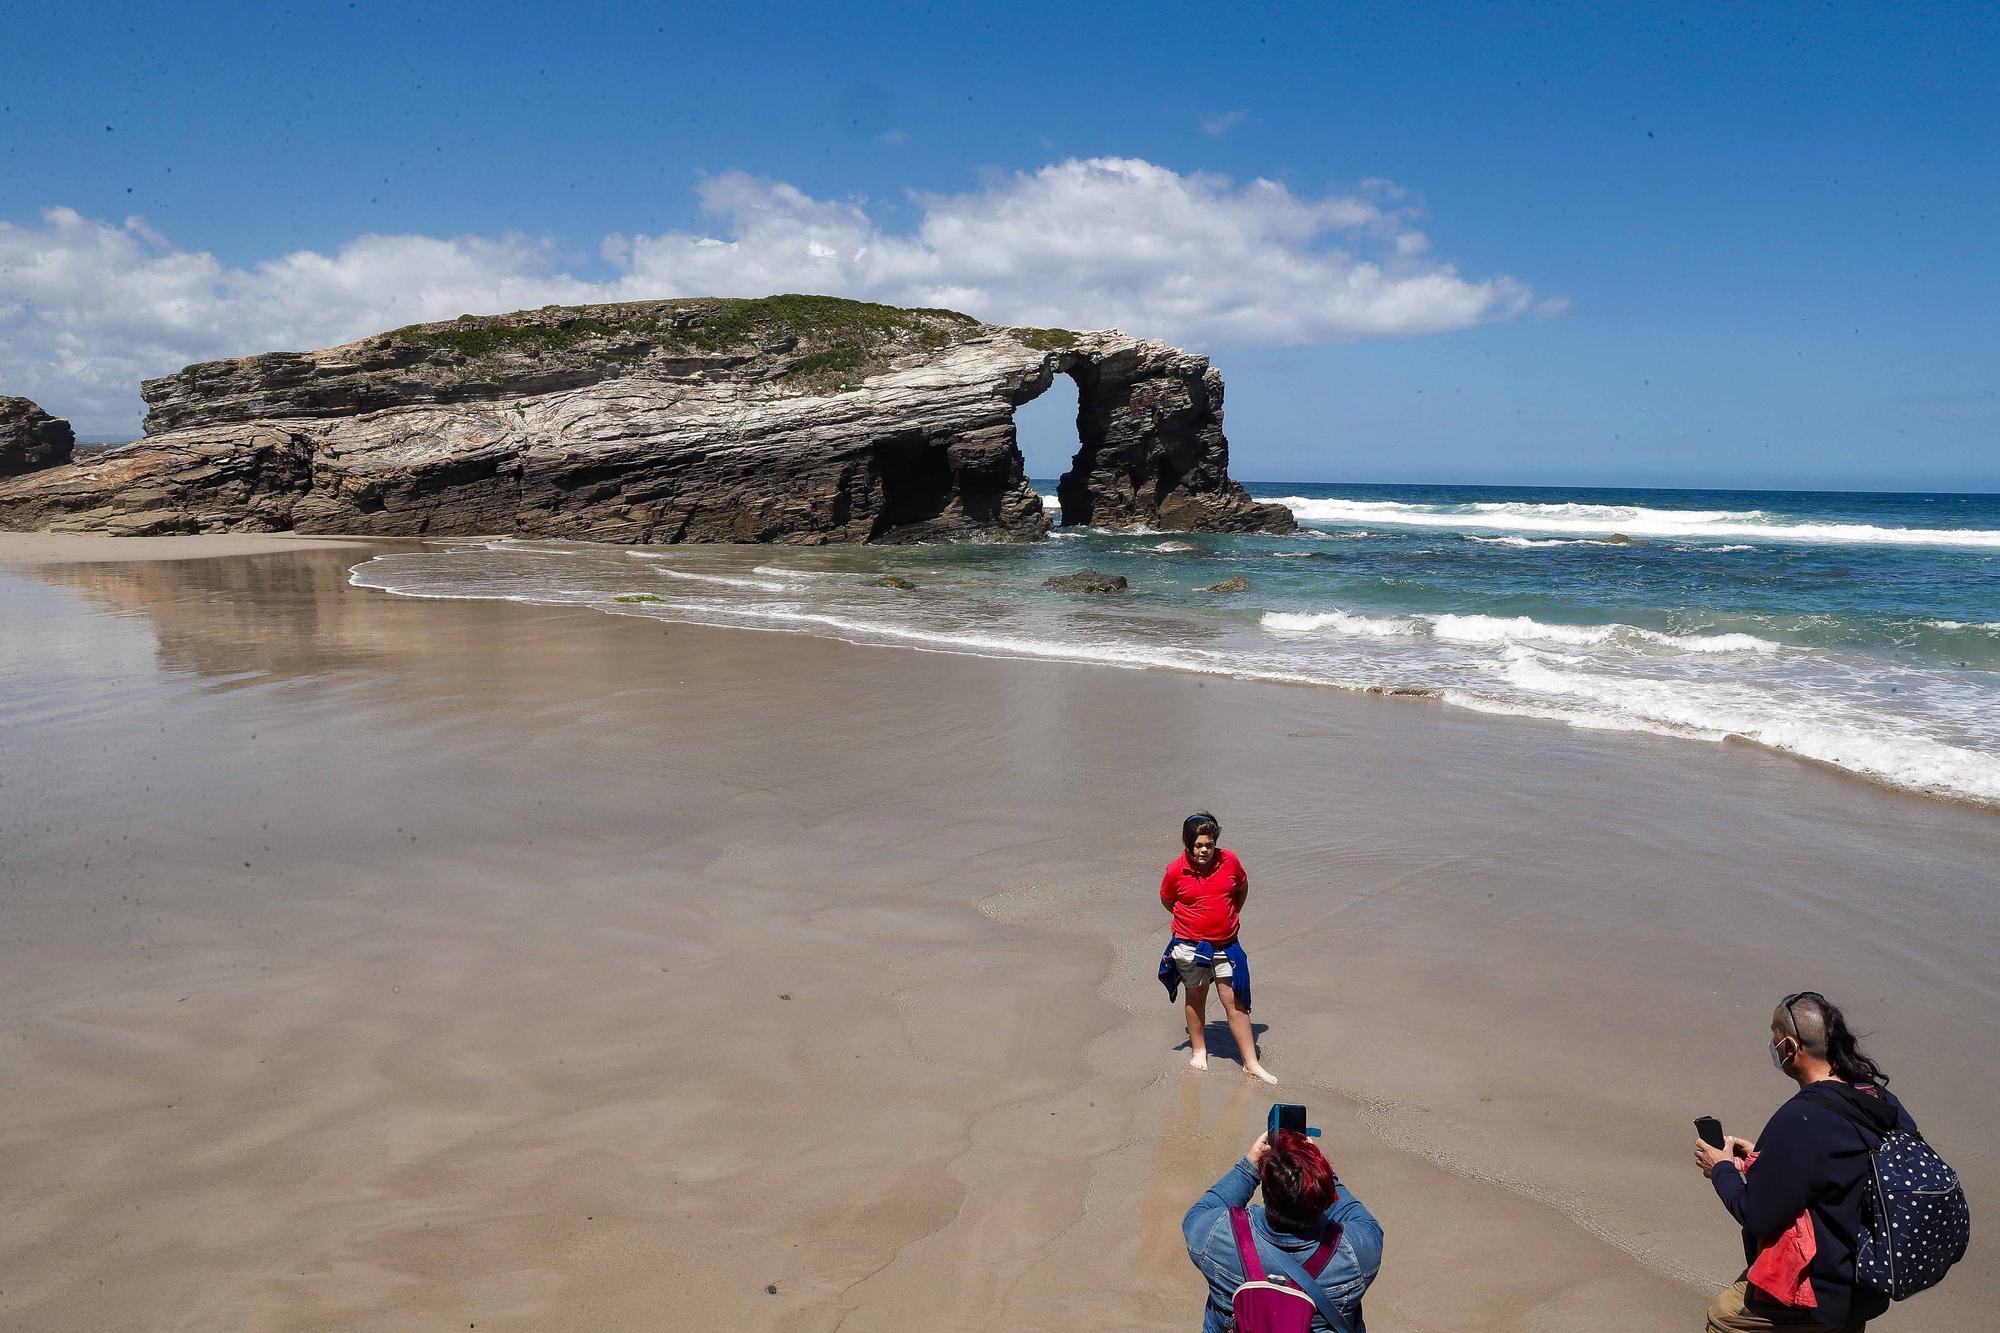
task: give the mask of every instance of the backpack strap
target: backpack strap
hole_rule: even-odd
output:
[[[1244,1207],[1232,1207],[1229,1212],[1238,1254],[1244,1270],[1246,1282],[1263,1282],[1266,1277],[1254,1240],[1247,1211]]]
[[[1304,1268],[1281,1248],[1274,1251],[1277,1266],[1313,1303],[1320,1317],[1334,1333],[1350,1333],[1351,1326],[1314,1276],[1308,1276]],[[1337,1235],[1333,1244],[1323,1243],[1323,1248],[1329,1257],[1337,1245]],[[1326,1267],[1323,1261],[1320,1266],[1322,1270]],[[1320,1257],[1316,1250],[1314,1258]]]
[[[1301,1265],[1305,1272],[1316,1280],[1334,1257],[1343,1234],[1343,1229],[1336,1223],[1323,1236],[1317,1248]]]

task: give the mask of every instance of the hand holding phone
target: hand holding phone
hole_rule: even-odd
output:
[[[1696,1119],[1694,1123],[1699,1138],[1711,1147],[1719,1150],[1724,1148],[1725,1141],[1720,1120],[1711,1116],[1704,1116]]]

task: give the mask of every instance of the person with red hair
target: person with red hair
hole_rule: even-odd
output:
[[[1362,1202],[1341,1190],[1339,1180],[1317,1145],[1303,1133],[1284,1130],[1259,1136],[1247,1153],[1188,1210],[1182,1225],[1189,1256],[1208,1284],[1203,1333],[1228,1333],[1232,1325],[1232,1300],[1247,1276],[1233,1211],[1247,1213],[1247,1234],[1265,1273],[1316,1282],[1320,1295],[1311,1324],[1314,1333],[1365,1333],[1361,1298],[1379,1271],[1383,1242],[1382,1228]],[[1249,1203],[1261,1186],[1264,1202],[1261,1208]],[[1340,1322],[1328,1322],[1328,1309]]]

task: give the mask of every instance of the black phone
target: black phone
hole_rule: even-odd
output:
[[[1717,1118],[1710,1116],[1704,1116],[1696,1119],[1694,1122],[1699,1138],[1713,1148],[1720,1149],[1724,1147],[1724,1138],[1721,1124]]]
[[[1306,1106],[1297,1104],[1274,1103],[1271,1107],[1267,1123],[1267,1133],[1274,1134],[1282,1130],[1288,1130],[1312,1137],[1320,1137],[1320,1130],[1308,1126]]]

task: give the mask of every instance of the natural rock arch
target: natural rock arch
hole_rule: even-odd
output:
[[[1220,377],[1203,357],[1120,334],[995,327],[946,310],[908,310],[824,297],[792,296],[748,300],[699,299],[529,311],[414,326],[325,350],[200,364],[145,384],[149,436],[76,464],[0,481],[0,526],[135,533],[283,530],[392,536],[515,534],[633,544],[709,541],[817,543],[953,539],[1033,540],[1046,534],[1049,519],[1025,477],[1012,413],[1066,373],[1079,383],[1079,451],[1059,487],[1066,522],[1186,529],[1289,530],[1290,511],[1252,501],[1228,475]]]
[[[1256,503],[1228,475],[1228,445],[1222,429],[1223,380],[1206,358],[1117,335],[1093,335],[1069,349],[1052,353],[1014,401],[1016,408],[1048,390],[1056,374],[1070,375],[1078,390],[1077,447],[1069,468],[1059,477],[1057,495],[1064,526],[1118,527],[1136,525],[1175,530],[1287,531],[1296,524],[1283,506]]]

